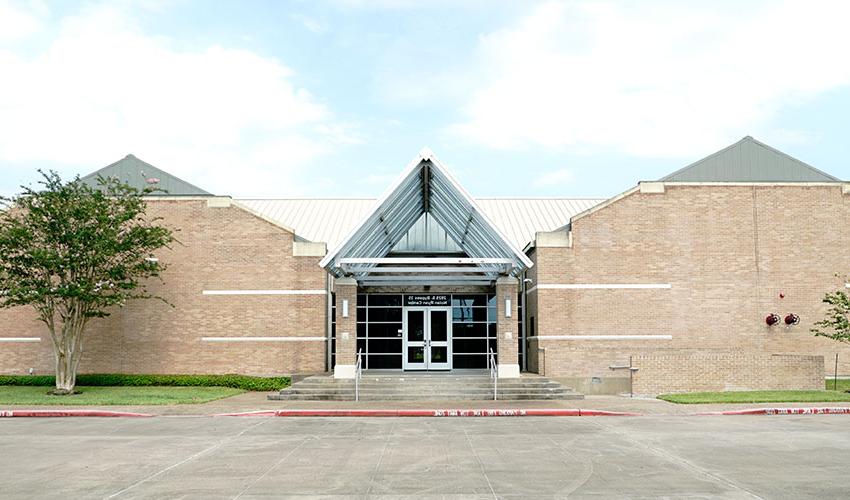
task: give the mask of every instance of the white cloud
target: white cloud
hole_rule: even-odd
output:
[[[21,3],[8,0],[0,0],[0,41],[20,39],[30,36],[42,30],[43,26],[40,16],[46,12],[46,7],[38,2]]]
[[[562,168],[542,173],[532,181],[532,186],[536,188],[555,188],[560,187],[573,181],[574,177],[572,170],[566,168]]]
[[[850,32],[845,24],[850,17],[850,1],[792,1],[779,3],[659,3],[548,3],[540,6],[511,28],[488,34],[479,38],[477,80],[482,83],[472,92],[463,108],[463,119],[450,127],[451,132],[496,148],[560,148],[571,146],[611,148],[638,156],[695,156],[749,134],[772,130],[771,121],[779,111],[820,93],[850,84],[850,64],[845,64],[850,47]]]
[[[295,21],[299,22],[303,26],[309,31],[315,34],[324,34],[327,30],[327,25],[308,16],[303,15],[299,14],[294,14],[289,17]]]
[[[44,162],[93,170],[130,153],[210,190],[222,193],[251,194],[298,194],[295,168],[315,158],[328,153],[339,145],[356,142],[334,118],[330,110],[307,91],[292,84],[293,71],[276,60],[245,50],[213,46],[198,50],[178,50],[170,39],[143,34],[122,10],[110,7],[98,7],[62,20],[56,36],[43,52],[28,57],[0,46],[0,160],[22,164]]]

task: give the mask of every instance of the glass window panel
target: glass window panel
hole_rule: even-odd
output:
[[[487,305],[490,307],[496,307],[496,295],[494,294],[488,294],[487,297]]]
[[[454,322],[484,322],[488,321],[488,309],[477,307],[453,307],[452,312]]]
[[[487,369],[487,356],[483,355],[459,355],[453,355],[453,369]]]
[[[357,326],[357,337],[360,338],[365,338],[367,335],[367,325],[364,323],[358,323]]]
[[[446,363],[448,360],[448,351],[447,347],[443,346],[431,346],[431,354],[430,363]]]
[[[491,323],[487,325],[489,337],[494,338],[497,336],[497,326],[495,323]]]
[[[374,339],[370,338],[368,342],[369,352],[370,354],[379,353],[391,353],[401,355],[403,351],[402,339]]]
[[[474,295],[452,295],[452,306],[463,307],[481,306],[486,307],[487,305],[487,296],[482,294],[478,294]]]
[[[369,322],[402,322],[402,308],[369,308]]]
[[[401,355],[368,355],[369,365],[369,369],[401,369],[403,359]]]
[[[497,311],[495,307],[489,307],[487,310],[487,320],[491,322],[496,322],[497,320]]]
[[[488,331],[488,325],[485,323],[453,323],[453,338],[462,337],[480,337],[482,338],[487,337]]]
[[[357,294],[356,298],[358,307],[359,306],[366,306],[367,304],[367,296],[363,294]]]
[[[443,310],[432,310],[430,313],[430,329],[431,341],[442,342],[447,340],[447,311]]]
[[[357,307],[356,310],[356,320],[359,322],[366,322],[367,320],[367,312],[365,307]]]
[[[454,353],[485,354],[488,352],[488,341],[485,339],[460,339],[454,338],[452,344]]]
[[[424,363],[424,346],[408,346],[408,363]]]
[[[407,311],[407,340],[418,342],[424,341],[424,311]]]
[[[359,352],[362,348],[362,350],[365,354],[367,352],[366,347],[366,340],[365,338],[363,339],[357,339],[357,352]]]
[[[368,335],[370,338],[381,337],[385,337],[402,338],[403,323],[369,323]]]
[[[375,306],[389,306],[402,307],[402,295],[391,295],[377,294],[375,295],[368,295],[368,304],[370,307]]]

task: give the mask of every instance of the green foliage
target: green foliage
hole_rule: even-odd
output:
[[[41,190],[24,187],[22,193],[13,198],[0,198],[6,209],[0,212],[0,287],[4,292],[0,298],[0,307],[33,305],[46,321],[51,313],[57,313],[67,320],[76,312],[87,318],[108,316],[110,306],[123,305],[128,299],[153,297],[145,289],[144,278],[159,277],[165,266],[151,257],[153,252],[172,243],[173,237],[171,230],[157,225],[159,218],[146,218],[146,204],[143,197],[156,190],[150,189],[140,191],[114,178],[99,178],[99,188],[94,188],[76,179],[65,183],[55,172],[42,173]]]
[[[233,396],[245,392],[239,389],[224,387],[101,387],[78,386],[78,393],[62,396],[50,395],[45,387],[28,387],[0,386],[0,404],[7,405],[13,404],[24,405],[94,405],[98,406],[115,405],[159,405],[182,404],[198,404]]]
[[[771,403],[808,402],[817,403],[850,401],[850,393],[830,390],[786,390],[784,391],[740,391],[718,392],[706,392],[658,395],[658,399],[674,403],[685,404],[736,403]],[[832,386],[831,381],[828,386]]]
[[[72,393],[82,352],[83,334],[90,319],[108,316],[115,306],[122,306],[130,299],[160,298],[147,291],[148,278],[159,278],[165,267],[152,253],[174,242],[172,231],[159,225],[160,219],[147,217],[144,197],[155,189],[138,190],[114,178],[99,178],[97,188],[81,182],[79,177],[66,183],[55,172],[41,173],[43,178],[39,190],[23,186],[23,192],[14,198],[0,198],[3,208],[0,212],[0,307],[32,306],[48,329],[56,358],[56,393]]]
[[[227,387],[240,389],[248,391],[277,391],[290,385],[290,377],[256,377],[232,374],[224,375],[144,375],[122,374],[82,374],[77,376],[77,384],[83,386],[137,386]],[[48,387],[55,385],[55,376],[6,376],[0,375],[0,386],[41,386]]]
[[[850,304],[850,297],[843,291],[839,291],[827,293],[822,301],[830,306],[824,319],[815,323],[815,327],[810,330],[816,336],[820,336],[843,342],[850,342]]]

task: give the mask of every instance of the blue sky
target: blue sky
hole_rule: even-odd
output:
[[[55,169],[66,175],[85,174],[131,153],[213,192],[243,197],[378,196],[422,147],[429,146],[475,196],[529,196],[604,197],[620,193],[640,180],[655,179],[750,135],[838,177],[850,179],[850,63],[849,2],[593,2],[356,0],[219,2],[180,0],[42,2],[0,0],[0,194],[11,194],[19,184],[34,182],[36,168]]]

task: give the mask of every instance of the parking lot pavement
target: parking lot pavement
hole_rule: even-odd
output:
[[[215,414],[283,409],[470,409],[502,408],[515,409],[529,408],[583,409],[639,413],[649,415],[682,415],[695,413],[761,407],[850,407],[850,402],[832,403],[776,403],[754,404],[700,404],[688,405],[671,403],[651,398],[633,398],[618,396],[588,396],[582,400],[518,401],[490,401],[486,400],[466,401],[401,401],[383,402],[367,401],[363,402],[345,401],[274,401],[266,399],[269,393],[261,392],[250,392],[202,404],[192,404],[145,406],[51,406],[3,405],[0,410],[11,410],[34,409],[41,410],[54,409],[61,410],[74,409],[136,412],[158,415],[211,415]]]
[[[0,420],[0,491],[3,498],[250,498],[317,496],[511,498],[615,497],[842,498],[850,489],[846,458],[850,453],[849,417],[844,415],[799,416],[583,418],[244,418],[164,417],[152,419],[61,418]]]

